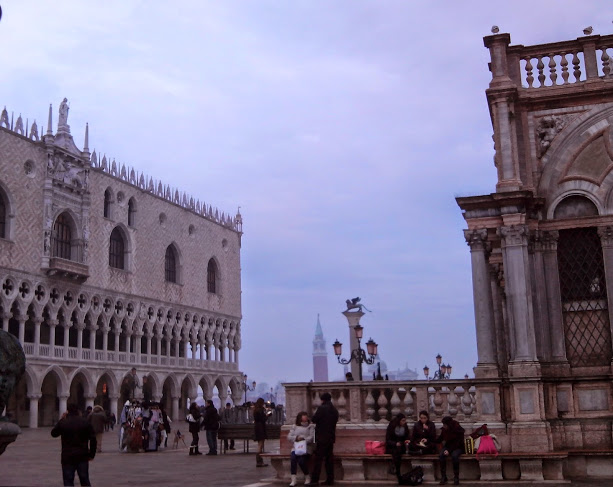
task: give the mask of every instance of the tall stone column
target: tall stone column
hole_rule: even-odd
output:
[[[33,320],[35,326],[34,341],[35,345],[34,348],[34,352],[35,356],[39,356],[40,340],[40,334],[41,326],[43,319],[40,317],[34,317]]]
[[[152,340],[153,336],[152,336],[151,332],[147,331],[146,336],[146,342],[147,350],[146,348],[147,358],[147,363],[149,364],[151,363],[152,347]]]
[[[116,414],[116,416],[118,420],[120,416],[118,410],[118,402],[119,396],[116,394],[114,394],[109,396],[110,402],[110,411]]]
[[[173,421],[178,421],[180,420],[179,413],[179,397],[173,396],[172,399],[172,415]]]
[[[29,404],[29,428],[38,428],[39,399],[43,396],[40,394],[28,394]]]
[[[56,328],[58,324],[58,320],[55,320],[51,319],[47,322],[49,323],[50,331],[50,356],[54,358],[54,353]]]
[[[120,337],[121,329],[117,330],[116,328],[114,331],[114,351],[118,353],[120,350]]]
[[[9,321],[11,317],[11,313],[8,313],[6,312],[2,314],[2,329],[7,332],[8,332],[9,326]]]
[[[535,364],[537,360],[534,326],[531,281],[528,251],[528,229],[526,225],[500,226],[499,233],[502,238],[502,248],[505,277],[505,289],[507,300],[507,320],[509,324],[510,330],[514,337],[514,345],[511,351],[511,362],[530,362]],[[523,367],[516,372],[522,375],[532,372],[527,368]]]
[[[598,227],[598,233],[601,239],[605,272],[605,277],[607,292],[607,302],[610,324],[612,328],[612,336],[613,334],[613,226]],[[613,361],[611,366],[613,370]]]
[[[541,242],[543,254],[543,261],[545,277],[545,286],[547,294],[547,304],[549,323],[549,338],[551,349],[551,361],[556,362],[567,363],[565,340],[565,335],[562,310],[557,251],[557,245],[559,237],[559,231],[541,231]]]
[[[166,352],[166,356],[168,360],[169,361],[171,354],[171,339],[167,337],[166,340],[167,345]]]
[[[90,327],[89,344],[89,349],[91,352],[91,359],[93,360],[95,357],[95,345],[96,333],[96,329]]]
[[[478,358],[476,374],[482,377],[495,377],[498,373],[497,367],[494,323],[490,276],[488,265],[488,233],[486,229],[464,231],[465,238],[470,248],[472,272],[473,292]]]
[[[82,359],[82,347],[83,329],[83,325],[84,324],[80,323],[77,326],[77,358],[80,362]]]
[[[64,330],[64,338],[63,342],[64,354],[64,359],[67,359],[69,356],[69,335],[70,325],[67,326],[65,322],[62,326],[63,326]]]
[[[162,345],[162,341],[163,337],[161,334],[157,334],[156,337],[157,341],[156,346],[156,354],[159,360],[160,356],[161,358],[162,352],[162,348],[161,350]]]
[[[25,342],[25,323],[28,317],[27,316],[22,314],[17,318],[19,325],[19,342],[23,345]]]
[[[86,404],[86,408],[88,407],[92,407],[92,409],[94,405],[95,395],[87,395],[86,397],[85,395]]]
[[[199,342],[200,347],[199,352],[199,357],[201,362],[205,360],[205,356],[204,351],[205,342],[202,338]]]
[[[69,396],[68,394],[61,394],[59,397],[59,412],[60,416],[65,412],[67,411],[67,403]]]
[[[345,352],[350,356],[351,356],[352,351],[357,349],[359,345],[354,330],[355,326],[359,324],[361,317],[365,314],[361,311],[345,311],[342,313],[348,321],[350,344],[350,349]],[[352,376],[353,376],[355,380],[359,380],[361,373],[360,374],[361,367],[359,363],[352,360],[350,364]]]
[[[102,327],[103,339],[103,352],[106,359],[106,353],[108,350],[108,333],[111,329],[107,326]]]

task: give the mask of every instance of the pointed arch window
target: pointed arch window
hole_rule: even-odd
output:
[[[6,234],[7,234],[6,230],[7,214],[7,206],[5,202],[4,195],[0,191],[0,238],[6,238]]]
[[[106,218],[111,218],[111,209],[112,197],[110,189],[107,189],[104,194],[104,203],[103,216]]]
[[[128,226],[133,227],[134,227],[135,223],[136,203],[133,197],[128,202]]]
[[[120,230],[117,226],[112,232],[110,237],[109,248],[109,266],[114,268],[121,269],[125,269],[125,245],[124,238]]]
[[[71,258],[72,234],[70,222],[68,217],[65,213],[61,213],[57,218],[54,224],[53,229],[52,256],[70,260]]]
[[[176,253],[172,245],[169,245],[166,250],[165,257],[165,280],[169,282],[177,283],[177,258]]]
[[[207,270],[207,291],[210,293],[217,293],[218,289],[217,276],[217,266],[213,258],[211,258],[208,263]]]

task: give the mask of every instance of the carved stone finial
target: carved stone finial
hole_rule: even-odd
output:
[[[6,107],[5,106],[0,116],[0,127],[4,126],[5,128],[10,129],[10,125],[8,117],[8,113],[6,109]]]
[[[88,127],[88,123],[86,123],[85,134],[84,143],[83,152],[89,153],[89,138]]]
[[[33,140],[39,141],[38,126],[37,128],[36,120],[34,120],[34,121],[32,124],[29,137],[32,141]]]
[[[19,114],[15,127],[14,131],[17,133],[21,134],[19,135],[24,135],[24,127],[22,118],[21,114]]]
[[[51,103],[49,107],[48,122],[47,135],[53,135],[52,128],[52,105]]]

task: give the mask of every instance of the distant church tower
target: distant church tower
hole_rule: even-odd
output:
[[[318,314],[317,319],[317,323],[315,335],[313,342],[313,378],[314,382],[328,382],[328,361],[326,345]]]

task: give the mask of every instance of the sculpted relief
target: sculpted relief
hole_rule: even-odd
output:
[[[58,155],[49,157],[47,170],[49,175],[54,179],[68,185],[81,189],[87,189],[89,182],[89,170],[78,166],[64,159]]]

